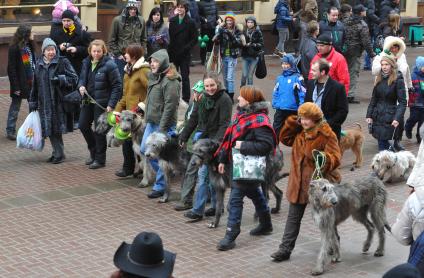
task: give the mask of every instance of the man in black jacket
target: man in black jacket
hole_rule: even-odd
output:
[[[343,85],[332,79],[328,75],[330,68],[329,63],[324,59],[319,59],[311,65],[311,69],[313,80],[309,80],[307,84],[307,92],[305,98],[305,102],[313,102],[319,106],[324,113],[324,117],[339,140],[340,138],[342,125],[346,119],[348,112],[348,104],[345,90]]]
[[[218,12],[216,6],[215,0],[201,0],[198,3],[200,20],[201,24],[200,27],[201,36],[207,35],[209,37],[209,41],[206,42],[206,47],[201,47],[200,52],[200,56],[202,65],[206,64],[205,63],[206,57],[206,53],[212,51],[213,44],[212,39],[215,34],[215,28],[217,24],[218,16]]]
[[[330,7],[328,10],[326,19],[319,22],[319,26],[320,34],[326,34],[332,37],[332,44],[336,51],[343,54],[344,34],[345,32],[344,25],[339,19],[339,9],[336,7]]]
[[[189,78],[190,70],[190,52],[197,42],[198,32],[196,28],[195,23],[187,14],[189,8],[188,3],[183,0],[178,3],[176,8],[177,10],[178,16],[173,17],[170,21],[169,28],[170,41],[168,49],[170,60],[180,72],[182,79],[182,99],[188,103],[190,99],[190,82]]]

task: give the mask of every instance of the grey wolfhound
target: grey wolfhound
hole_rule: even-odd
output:
[[[199,166],[203,164],[207,165],[210,181],[216,192],[216,212],[214,221],[207,226],[210,228],[216,228],[219,224],[224,205],[224,199],[226,188],[230,186],[230,172],[227,168],[224,174],[220,174],[217,170],[218,162],[214,155],[219,146],[218,143],[210,139],[199,139],[193,146],[193,155],[192,162]],[[267,180],[262,185],[263,193],[268,196],[268,191],[271,190],[274,194],[277,200],[276,203],[276,208],[271,209],[273,213],[278,212],[281,206],[282,192],[275,184],[284,174],[279,173],[283,166],[283,160],[282,153],[277,150],[277,154],[267,160],[266,175],[265,174]]]
[[[159,200],[159,202],[163,203],[168,201],[170,193],[170,181],[171,176],[175,173],[184,173],[187,167],[188,161],[188,156],[186,152],[178,145],[178,137],[172,137],[167,134],[160,132],[154,132],[147,137],[145,155],[149,159],[158,159],[160,168],[161,168],[164,174],[166,184],[166,188],[163,196]]]
[[[95,129],[96,134],[106,135],[107,146],[110,147],[118,147],[122,145],[123,141],[116,139],[114,134],[115,132],[115,127],[113,127],[108,123],[107,118],[109,112],[108,112],[101,113],[96,122]]]
[[[359,180],[356,180],[351,183],[343,183],[339,185],[334,185],[325,179],[320,179],[312,181],[309,188],[309,201],[312,206],[312,215],[321,232],[321,246],[316,265],[312,271],[312,275],[318,275],[324,273],[324,267],[327,261],[328,255],[332,255],[332,262],[340,262],[340,239],[336,227],[351,215],[353,219],[363,224],[366,228],[368,232],[366,240],[363,244],[362,252],[368,252],[374,233],[374,228],[377,229],[379,237],[379,244],[373,256],[384,256],[384,251],[385,237],[384,226],[390,231],[390,227],[387,222],[385,210],[386,198],[387,194],[383,183],[378,177],[370,176]],[[370,213],[372,223],[368,218],[368,213]]]
[[[121,111],[120,122],[119,122],[122,132],[131,132],[132,147],[137,159],[137,163],[138,167],[134,173],[134,177],[136,177],[143,173],[143,178],[139,185],[140,186],[144,187],[154,182],[155,175],[154,171],[151,166],[150,163],[146,163],[146,158],[141,154],[140,149],[140,144],[144,134],[145,129],[145,125],[143,117],[144,113],[140,114],[133,111],[127,110]]]

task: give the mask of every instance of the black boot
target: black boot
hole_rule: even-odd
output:
[[[218,243],[217,248],[218,250],[222,251],[226,251],[234,248],[235,246],[235,240],[239,234],[240,232],[240,225],[238,225],[231,227],[227,227],[225,237]]]
[[[394,140],[394,142],[393,147],[394,147],[396,151],[403,151],[406,149],[401,145],[399,140]]]
[[[267,212],[258,214],[259,220],[259,225],[255,228],[250,231],[250,235],[254,236],[265,235],[270,235],[273,230],[270,213],[269,211]]]
[[[91,149],[89,150],[90,152],[90,157],[85,161],[85,165],[89,165],[93,163],[95,159],[95,149]]]
[[[271,256],[274,260],[274,261],[279,262],[289,260],[291,253],[291,252],[284,250],[280,248],[279,247],[278,251],[274,252]]]

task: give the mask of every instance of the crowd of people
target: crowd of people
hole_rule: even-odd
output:
[[[309,0],[295,3],[279,0],[274,9],[276,30],[279,38],[274,54],[281,57],[282,73],[276,78],[271,103],[275,111],[273,121],[269,117],[269,109],[264,92],[252,83],[260,54],[264,49],[264,37],[254,15],[245,17],[245,26],[237,24],[235,14],[228,11],[220,18],[214,0],[177,1],[168,14],[168,24],[159,6],[152,9],[146,22],[139,12],[139,2],[129,0],[122,13],[113,20],[108,42],[93,40],[78,18],[78,9],[67,0],[62,0],[66,5],[57,5],[49,38],[44,39],[40,56],[36,57],[32,26],[24,23],[17,28],[9,50],[8,69],[11,100],[7,123],[6,137],[16,140],[16,123],[22,100],[28,99],[29,111],[38,111],[41,119],[42,136],[50,139],[53,151],[47,162],[57,164],[65,160],[63,134],[79,128],[87,144],[89,156],[85,163],[91,170],[106,167],[106,136],[94,131],[101,113],[109,112],[118,117],[122,111],[143,107],[143,115],[146,126],[140,144],[140,153],[146,152],[146,141],[153,132],[159,131],[178,138],[180,147],[184,148],[200,139],[210,139],[220,144],[216,155],[218,173],[232,172],[233,153],[238,152],[247,157],[267,157],[278,151],[278,143],[292,148],[291,166],[286,195],[290,205],[281,245],[271,256],[276,261],[288,260],[294,248],[308,199],[308,189],[316,164],[314,149],[324,154],[323,176],[334,183],[340,182],[341,176],[338,170],[341,158],[338,142],[343,135],[342,126],[349,112],[349,104],[360,103],[357,88],[362,56],[365,50],[364,70],[372,70],[375,80],[365,119],[373,137],[378,140],[378,150],[405,150],[400,142],[404,131],[407,138],[411,138],[414,126],[418,124],[416,137],[419,144],[423,136],[418,131],[424,120],[424,57],[420,55],[411,71],[406,60],[404,39],[400,31],[399,0],[385,0],[378,4],[373,1],[353,0],[341,5],[337,0]],[[273,231],[268,203],[258,180],[232,180],[228,208],[229,213],[226,234],[216,248],[223,251],[234,248],[240,229],[244,196],[252,199],[260,223],[250,235],[267,235]],[[174,208],[179,211],[189,210],[183,215],[191,221],[199,221],[216,213],[214,190],[208,176],[211,169],[204,165],[199,168],[190,162],[183,177],[180,202]],[[190,64],[193,48],[200,41],[205,44],[200,53],[201,63],[207,65],[208,53],[217,48],[222,66],[222,82],[217,72],[208,72],[190,89]],[[115,256],[115,263],[123,272],[115,275],[137,275],[142,272],[134,261],[143,263],[143,257],[130,259],[132,245],[123,244]],[[120,178],[133,175],[136,162],[132,139],[126,139],[122,145],[123,166],[114,173]],[[162,198],[167,186],[163,172],[157,160],[149,160],[157,175],[148,198]],[[168,263],[167,278],[172,270],[176,255],[165,252],[156,234],[140,234],[134,241],[140,244],[154,241],[162,251],[160,258]],[[181,99],[190,104],[183,127],[177,127],[177,110]],[[239,56],[242,62],[242,77],[239,91],[235,83],[235,71]],[[299,39],[293,54],[286,53],[286,45],[295,34]],[[416,204],[422,193],[417,189],[407,202]],[[411,113],[405,124],[404,115],[408,105]],[[402,241],[409,244],[412,238],[409,232]],[[69,96],[76,92],[77,101],[69,101]],[[213,206],[205,209],[209,197]],[[414,228],[412,235],[415,239],[419,234]],[[405,208],[402,223],[407,222]],[[234,101],[237,107],[232,117]]]

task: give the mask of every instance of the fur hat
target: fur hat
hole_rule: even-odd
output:
[[[249,85],[245,86],[243,86],[240,90],[240,96],[242,97],[251,104],[257,102],[265,101],[265,99],[262,90],[261,90],[257,87]]]
[[[321,36],[320,34],[316,40],[316,44],[328,45],[332,45],[332,40],[331,35],[325,34],[321,34]]]
[[[74,13],[70,10],[65,10],[62,14],[61,18],[63,19],[67,18],[65,19],[69,19],[74,20],[75,16]]]
[[[397,37],[391,36],[387,36],[384,41],[383,52],[388,53],[386,54],[391,54],[390,49],[392,46],[397,45],[399,46],[399,51],[396,55],[396,58],[399,58],[404,52],[406,48],[406,46],[403,40]]]
[[[420,71],[424,66],[424,56],[418,56],[416,59],[416,66]]]
[[[56,43],[50,38],[46,38],[43,40],[42,47],[42,54],[44,54],[45,49],[50,46],[55,46],[53,47],[57,48]]]
[[[307,102],[303,104],[298,108],[298,116],[303,118],[307,118],[317,122],[323,119],[323,113],[319,106],[314,103],[310,102]]]
[[[236,22],[236,18],[234,12],[231,11],[227,12],[224,16],[224,22],[225,22],[227,18],[231,18],[234,22]]]

